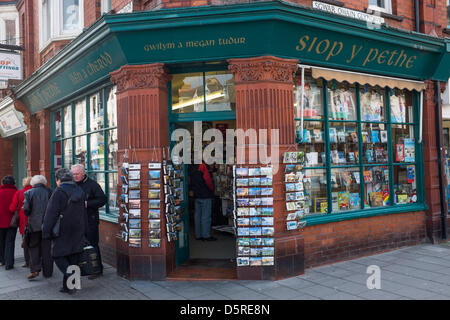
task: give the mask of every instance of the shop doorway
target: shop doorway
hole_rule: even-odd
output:
[[[233,176],[232,172],[233,166],[225,163],[226,153],[225,138],[227,129],[235,129],[235,120],[219,120],[215,121],[201,121],[202,135],[209,129],[219,129],[223,135],[224,144],[223,149],[224,163],[216,163],[208,168],[214,187],[214,196],[211,207],[211,237],[210,241],[196,239],[195,228],[195,195],[192,189],[191,180],[192,173],[199,167],[194,164],[184,164],[184,196],[183,205],[185,209],[182,216],[176,244],[176,269],[168,275],[168,279],[185,280],[236,279],[236,241],[233,229]],[[179,122],[171,124],[171,132],[178,129],[182,129],[189,133],[192,153],[194,152],[194,122]],[[176,144],[172,141],[171,146],[171,152]],[[193,163],[193,155],[191,155],[191,163]],[[203,146],[208,142],[202,141]]]

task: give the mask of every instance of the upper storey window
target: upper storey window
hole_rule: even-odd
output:
[[[101,11],[102,15],[103,13],[107,13],[111,11],[111,0],[101,0]]]
[[[392,11],[391,0],[369,0],[369,9],[376,10],[374,11],[379,11],[388,13],[392,13]]]
[[[50,42],[60,40],[71,39],[78,35],[82,30],[84,22],[83,21],[83,1],[77,0],[39,0],[39,15],[40,49],[44,49]]]

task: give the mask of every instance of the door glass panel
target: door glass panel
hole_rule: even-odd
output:
[[[173,76],[172,85],[172,113],[179,113],[204,112],[204,98],[203,77],[203,73],[192,73],[190,74],[178,74]]]

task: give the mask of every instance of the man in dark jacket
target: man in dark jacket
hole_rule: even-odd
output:
[[[196,240],[213,241],[218,240],[210,235],[211,223],[211,213],[212,199],[214,196],[214,187],[212,181],[211,176],[205,163],[202,162],[200,165],[195,165],[191,174],[191,189],[194,193],[195,201],[195,214],[194,218],[195,222],[195,236]]]
[[[26,227],[30,233],[28,237],[27,244],[29,248],[30,262],[30,274],[27,278],[30,280],[37,277],[42,268],[44,277],[48,278],[52,276],[53,270],[53,260],[51,256],[51,241],[48,239],[42,239],[42,225],[48,202],[51,195],[51,190],[46,187],[47,181],[45,177],[41,175],[34,175],[31,180],[31,184],[32,188],[24,193],[23,211],[28,218],[28,222]]]
[[[86,175],[84,166],[79,164],[72,166],[72,172],[74,180],[82,189],[86,196],[86,200],[88,220],[88,240],[91,245],[96,248],[101,269],[100,273],[96,275],[92,275],[87,278],[94,279],[98,276],[102,275],[103,271],[103,267],[99,247],[99,209],[106,204],[107,198],[100,186],[97,182],[91,179]]]
[[[74,183],[72,174],[70,170],[66,168],[62,168],[55,173],[57,187],[50,198],[44,218],[44,222],[42,228],[42,234],[43,238],[52,240],[52,256],[57,266],[63,274],[63,286],[60,292],[73,293],[75,289],[68,289],[67,284],[67,279],[71,275],[67,273],[67,268],[71,265],[78,265],[80,252],[82,252],[87,234],[87,218],[85,202],[86,200],[83,190]],[[60,220],[59,236],[53,239],[52,238],[52,231],[59,218]]]

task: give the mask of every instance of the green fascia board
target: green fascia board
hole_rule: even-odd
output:
[[[450,77],[450,38],[446,38],[445,40],[446,50],[445,54],[442,55],[440,62],[433,76],[433,79],[440,81],[442,81],[447,82]]]
[[[224,6],[211,6],[139,12],[127,14],[104,15],[56,55],[13,90],[16,98],[22,100],[33,113],[66,100],[94,85],[109,79],[109,73],[127,64],[143,64],[159,62],[175,64],[180,63],[206,62],[266,55],[298,59],[303,63],[419,80],[429,79],[445,81],[450,75],[448,64],[448,41],[417,33],[401,31],[384,26],[373,31],[363,22],[330,14],[307,7],[276,1]],[[385,66],[369,65],[371,61],[361,61],[370,56],[375,47],[381,52],[400,50],[417,60],[417,70],[398,70]],[[317,40],[316,45],[326,40],[334,47],[329,50],[339,49],[342,41],[341,57],[321,55],[318,48],[312,49],[314,44],[313,37]],[[147,52],[156,42],[161,45],[165,42],[170,44],[178,42],[189,46],[181,50]],[[244,39],[244,46],[219,47],[218,37]],[[197,40],[217,39],[215,47],[199,48],[188,47]],[[298,51],[301,37],[310,36],[311,47],[308,53]],[[359,45],[373,45],[370,49],[361,48],[361,55],[351,60],[353,64],[346,64],[345,60],[357,51]],[[106,56],[108,61],[100,61],[101,70],[88,74],[92,63]]]

